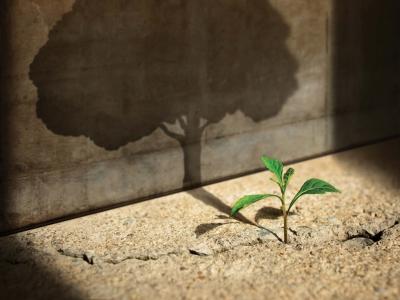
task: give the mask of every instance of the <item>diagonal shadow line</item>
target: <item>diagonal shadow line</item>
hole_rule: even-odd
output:
[[[201,187],[197,189],[187,191],[188,194],[199,200],[205,204],[215,208],[221,212],[230,216],[231,208],[230,206],[226,204],[217,197],[203,188]],[[234,217],[229,218],[235,219],[244,223],[255,226],[259,228],[267,231],[276,237],[280,241],[282,242],[282,240],[276,233],[271,230],[256,223],[250,220],[240,213],[239,213]],[[230,223],[224,223],[227,224],[232,224]]]
[[[269,206],[266,206],[258,210],[255,216],[255,222],[258,224],[260,220],[264,219],[269,220],[275,220],[281,218],[283,218],[282,210],[281,209]],[[290,211],[288,215],[291,216],[291,215],[295,215],[296,213],[292,211]]]
[[[213,223],[208,223],[200,224],[196,227],[195,231],[196,237],[197,238],[221,226],[238,223],[239,222],[236,221],[232,222],[227,222],[221,223],[223,222]]]

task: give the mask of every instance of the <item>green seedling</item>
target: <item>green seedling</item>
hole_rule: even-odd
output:
[[[314,178],[305,181],[300,189],[290,202],[289,206],[287,208],[285,194],[290,180],[294,174],[294,169],[289,167],[283,175],[283,164],[281,161],[266,156],[262,156],[261,159],[266,168],[274,175],[271,180],[279,186],[281,195],[271,194],[265,194],[247,195],[239,199],[233,206],[231,210],[231,215],[234,216],[242,209],[260,200],[272,197],[278,198],[280,201],[284,224],[284,244],[288,241],[287,235],[288,229],[288,216],[290,211],[297,201],[303,196],[309,194],[323,194],[331,192],[341,192],[330,184],[322,180]]]

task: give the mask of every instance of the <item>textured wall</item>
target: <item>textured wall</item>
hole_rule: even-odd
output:
[[[356,0],[350,1],[338,0],[333,3],[332,12],[332,34],[330,51],[331,57],[330,87],[332,100],[330,101],[332,110],[338,117],[334,125],[334,140],[336,146],[341,147],[367,140],[379,138],[389,135],[399,134],[400,88],[399,72],[400,68],[400,20],[398,16],[400,9],[400,2],[395,0],[376,1],[372,0]]]
[[[94,209],[154,195],[255,170],[260,167],[259,156],[265,153],[287,160],[300,159],[357,143],[398,134],[398,118],[387,118],[397,113],[399,93],[397,75],[399,66],[394,15],[395,1],[351,1],[299,0],[223,0],[215,1],[173,0],[104,1],[78,0],[4,0],[1,4],[1,64],[2,196],[0,200],[2,215],[0,226],[2,231]],[[372,95],[367,106],[358,105],[368,95]],[[378,54],[380,58],[378,72],[374,63]],[[383,91],[387,102],[378,102]],[[374,21],[374,14],[387,22]]]

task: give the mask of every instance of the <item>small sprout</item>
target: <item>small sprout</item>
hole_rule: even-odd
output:
[[[282,195],[268,194],[246,195],[238,200],[233,206],[231,210],[231,215],[234,216],[242,209],[260,200],[272,197],[278,198],[281,202],[281,207],[284,223],[284,242],[287,243],[287,233],[288,231],[287,218],[291,209],[298,200],[301,197],[308,194],[323,194],[331,192],[341,192],[330,184],[322,180],[314,178],[307,180],[290,202],[288,207],[286,210],[286,204],[285,193],[291,178],[294,174],[294,169],[289,167],[283,175],[283,164],[281,161],[266,156],[262,156],[261,159],[267,169],[274,174],[271,180],[279,186]]]

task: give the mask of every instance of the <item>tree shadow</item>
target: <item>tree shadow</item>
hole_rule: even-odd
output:
[[[334,0],[331,20],[332,36],[331,88],[333,111],[335,113],[334,136],[335,149],[339,149],[378,141],[388,137],[399,136],[400,132],[400,123],[398,117],[400,113],[400,82],[398,74],[400,69],[400,20],[399,16],[400,6],[400,1],[396,0],[377,1],[373,0],[356,0],[350,1]],[[398,157],[400,153],[400,143],[391,143],[386,146],[369,152],[361,153],[359,157],[349,156],[342,156],[345,161],[353,161],[352,166],[357,170],[364,173],[370,166],[392,177],[399,177],[400,163]]]
[[[30,76],[38,91],[37,115],[52,132],[65,136],[87,136],[96,144],[108,150],[114,150],[151,134],[158,128],[178,142],[182,149],[184,170],[183,187],[192,187],[202,182],[201,169],[201,142],[204,131],[210,124],[217,124],[227,115],[239,111],[257,123],[277,114],[291,94],[297,89],[296,72],[299,66],[288,50],[286,43],[290,29],[278,12],[265,0],[232,1],[196,0],[161,1],[151,0],[101,2],[89,0],[77,0],[71,12],[65,15],[50,32],[48,41],[41,49],[31,65]]]

